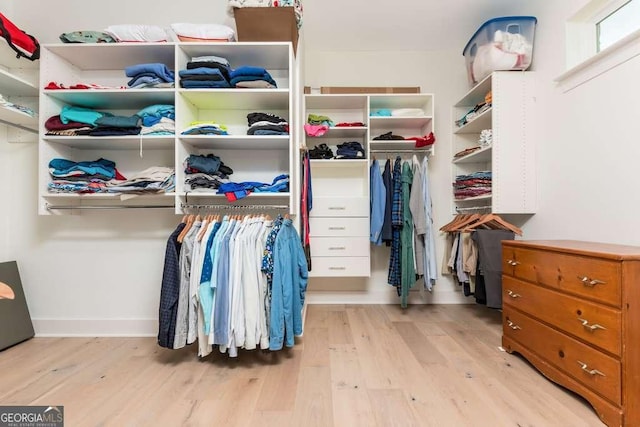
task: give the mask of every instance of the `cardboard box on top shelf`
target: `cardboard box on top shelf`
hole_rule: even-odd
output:
[[[321,87],[321,94],[403,94],[420,93],[420,87]]]
[[[294,55],[296,54],[298,41],[298,31],[294,9],[293,7],[247,7],[234,9],[238,41],[242,42],[249,41],[272,42],[290,41],[293,45]]]

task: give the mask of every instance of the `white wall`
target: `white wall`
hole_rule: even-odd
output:
[[[543,136],[538,144],[540,212],[524,225],[525,238],[577,238],[637,244],[634,229],[634,212],[640,203],[631,186],[628,192],[621,186],[633,183],[639,148],[632,138],[638,136],[638,121],[632,117],[637,108],[631,95],[638,92],[638,59],[564,95],[551,80],[564,70],[564,19],[585,1],[560,2],[504,1],[497,10],[494,2],[468,1],[474,19],[437,16],[438,21],[456,22],[461,33],[442,38],[442,32],[432,36],[441,40],[442,50],[423,50],[399,45],[397,49],[378,50],[375,40],[359,40],[363,47],[344,49],[331,39],[323,46],[322,35],[307,33],[306,64],[307,85],[374,85],[417,86],[436,95],[436,155],[431,161],[436,228],[450,220],[450,157],[451,104],[468,89],[459,40],[469,37],[479,24],[493,15],[528,14],[539,16],[534,66],[541,77],[539,104],[545,107],[542,118]],[[0,261],[18,259],[29,303],[39,333],[57,332],[133,334],[154,333],[165,241],[176,223],[175,215],[165,212],[95,212],[76,217],[39,217],[36,213],[37,147],[33,144],[8,144],[0,134],[0,194],[4,203],[0,215]],[[224,2],[192,2],[189,9],[175,2],[148,9],[149,2],[110,1],[109,7],[97,10],[97,4],[76,0],[57,2],[24,0],[8,5],[13,21],[45,42],[56,42],[59,33],[76,29],[99,29],[114,23],[146,23],[164,26],[176,21],[213,22],[225,20]],[[372,259],[373,273],[371,280],[312,281],[311,290],[338,288],[340,292],[317,293],[309,299],[330,301],[338,297],[352,301],[398,302],[386,282],[387,248],[375,248]],[[430,300],[434,302],[467,302],[452,282],[440,279]],[[315,4],[309,1],[306,10],[307,29],[328,30],[311,15]],[[380,21],[385,20],[385,8],[366,10]],[[356,20],[352,37],[358,37]],[[87,10],[80,21],[77,13]],[[436,249],[442,254],[442,240]],[[359,291],[345,294],[345,288]]]
[[[525,237],[531,239],[574,239],[640,245],[640,235],[634,231],[637,224],[637,213],[640,208],[640,197],[636,189],[638,162],[640,157],[638,105],[640,58],[636,58],[564,94],[552,80],[565,71],[564,49],[565,31],[564,21],[585,4],[587,0],[574,0],[569,2],[537,2],[539,22],[534,56],[541,79],[538,101],[543,108],[541,117],[542,135],[538,146],[539,186],[539,212],[524,226]]]

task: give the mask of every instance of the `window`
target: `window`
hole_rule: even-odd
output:
[[[610,46],[614,43],[635,31],[640,29],[640,0],[630,0],[596,24],[597,32],[597,50],[598,52]]]
[[[640,0],[591,0],[579,11],[566,21],[566,71],[556,79],[564,91],[570,90],[640,55]]]

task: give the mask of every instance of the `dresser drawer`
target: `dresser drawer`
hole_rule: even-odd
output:
[[[620,362],[588,345],[584,344],[517,311],[506,305],[503,310],[503,331],[504,335],[520,343],[585,385],[618,405],[621,404],[621,367]]]
[[[313,208],[310,213],[310,217],[369,217],[370,203],[368,198],[355,197],[351,198],[341,198],[313,197]]]
[[[370,253],[370,245],[369,238],[363,237],[316,237],[311,239],[311,257],[339,257],[343,256],[352,257],[368,257]]]
[[[316,218],[318,217],[309,219],[310,231],[310,236],[325,237],[369,237],[370,233],[369,221],[368,218]]]
[[[311,277],[370,277],[370,257],[312,257],[312,271],[308,272]]]
[[[507,276],[503,276],[503,302],[550,324],[557,328],[608,351],[616,355],[621,355],[621,311],[612,308],[583,300]]]
[[[620,263],[601,259],[536,250],[506,247],[503,256],[503,272],[525,280],[556,288],[565,292],[615,306],[621,307],[621,268]]]

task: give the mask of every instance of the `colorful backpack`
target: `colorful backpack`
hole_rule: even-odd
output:
[[[26,33],[20,29],[1,13],[0,14],[0,36],[4,38],[12,49],[17,53],[17,58],[23,57],[33,61],[39,59],[40,55],[40,45],[36,38]]]

